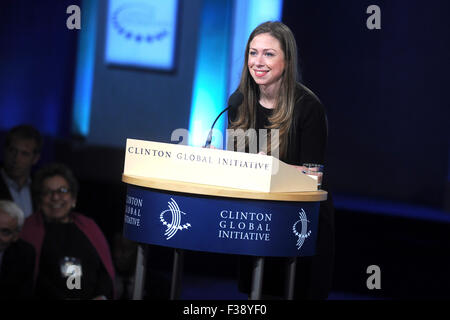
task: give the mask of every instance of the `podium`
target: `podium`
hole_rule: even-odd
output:
[[[314,256],[317,236],[319,204],[327,198],[327,191],[317,190],[317,181],[273,157],[137,140],[128,139],[122,181],[127,184],[127,191],[123,233],[126,238],[139,243],[133,299],[142,299],[146,262],[146,244],[174,248],[174,258],[170,298],[179,299],[184,250],[254,256],[254,264],[250,299],[261,299],[264,257],[287,257],[287,271],[285,299],[293,299],[296,256]]]

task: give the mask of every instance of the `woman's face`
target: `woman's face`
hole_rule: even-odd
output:
[[[68,222],[70,210],[75,206],[76,200],[72,194],[68,183],[64,177],[57,175],[59,176],[54,176],[44,179],[42,189],[41,208],[45,217],[51,220],[56,220],[62,222]]]
[[[249,46],[248,65],[249,72],[256,83],[261,86],[269,86],[280,83],[285,66],[285,56],[280,46],[279,41],[268,33],[263,33],[254,37]]]

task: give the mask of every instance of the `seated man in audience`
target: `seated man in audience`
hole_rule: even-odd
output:
[[[24,222],[24,215],[21,209],[13,202],[9,200],[0,200],[0,299],[27,299],[32,297],[34,264],[35,260],[35,253],[32,245],[19,238],[20,231]]]
[[[37,129],[29,125],[20,125],[11,129],[7,134],[5,140],[3,166],[0,170],[0,199],[5,199],[12,200],[21,208],[24,213],[26,219],[33,211],[33,206],[31,190],[31,182],[30,175],[32,166],[36,164],[39,160],[43,142],[42,136]]]

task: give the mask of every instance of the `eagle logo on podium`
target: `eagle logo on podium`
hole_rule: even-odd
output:
[[[298,251],[302,247],[305,240],[307,238],[311,235],[311,230],[308,231],[308,222],[306,214],[303,208],[302,208],[300,213],[299,211],[299,220],[295,222],[292,228],[294,235],[298,237],[297,244],[296,244]],[[301,229],[299,232],[298,228],[299,228],[301,224]]]
[[[186,223],[181,226],[181,220],[182,215],[186,215],[186,213],[181,211],[178,205],[172,197],[168,203],[168,209],[161,212],[160,216],[160,220],[164,226],[168,227],[167,228],[164,234],[167,240],[171,239],[177,232],[183,230],[187,230],[191,225],[190,223]],[[165,220],[165,214],[170,213],[171,220],[170,223]]]

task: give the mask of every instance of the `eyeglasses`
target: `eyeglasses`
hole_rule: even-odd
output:
[[[70,189],[65,187],[61,187],[55,190],[53,190],[47,189],[42,191],[42,196],[46,197],[50,196],[54,196],[55,194],[61,196],[69,193],[70,191]]]
[[[9,237],[13,235],[17,232],[17,230],[13,230],[5,228],[0,228],[0,235],[1,235],[5,237]]]

